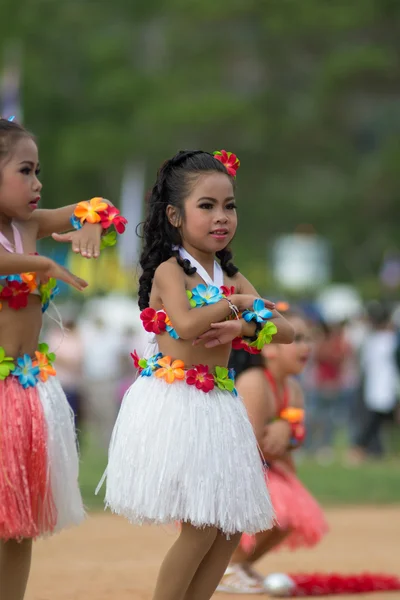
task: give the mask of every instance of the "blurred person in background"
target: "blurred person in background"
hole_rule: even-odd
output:
[[[311,339],[310,329],[301,315],[290,311],[283,313],[295,330],[294,342],[290,345],[265,346],[261,355],[250,355],[243,351],[234,351],[231,356],[230,366],[236,370],[238,393],[243,399],[260,447],[268,464],[266,482],[275,512],[277,524],[270,530],[258,533],[254,536],[243,535],[217,591],[238,594],[257,594],[266,593],[264,577],[254,569],[254,564],[268,552],[282,546],[295,550],[301,547],[311,547],[318,543],[328,529],[323,513],[318,504],[296,477],[292,452],[300,446],[304,435],[304,402],[303,393],[297,378],[303,372],[311,351]]]
[[[118,384],[120,376],[121,338],[117,331],[107,325],[102,317],[97,315],[93,318],[82,323],[83,357],[83,386],[85,401],[85,410],[84,415],[85,423],[91,439],[97,443],[105,450],[107,449],[118,411],[117,404]]]
[[[314,328],[315,344],[311,364],[307,376],[308,397],[307,402],[310,412],[308,419],[309,439],[307,446],[308,452],[314,454],[320,464],[328,464],[334,460],[334,440],[337,429],[344,421],[349,409],[349,396],[343,392],[350,390],[355,391],[356,377],[354,370],[355,353],[345,334],[345,323],[340,323],[328,325],[321,320]]]
[[[363,344],[361,351],[362,396],[365,410],[365,414],[360,431],[355,441],[355,445],[349,456],[349,462],[356,464],[363,461],[370,455],[381,459],[385,453],[382,437],[382,428],[385,422],[393,418],[398,399],[399,371],[396,359],[398,344],[397,335],[391,319],[391,312],[388,305],[378,302],[374,302],[368,308],[369,319],[371,328]]]

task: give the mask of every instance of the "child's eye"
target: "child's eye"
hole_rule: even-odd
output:
[[[39,175],[41,171],[40,168],[36,170],[35,173],[36,176],[40,176]]]
[[[31,168],[29,167],[26,167],[22,168],[20,172],[26,175],[29,175],[31,172]]]
[[[213,208],[214,205],[212,203],[208,202],[203,202],[205,203],[202,203],[198,206],[202,209],[209,210]]]
[[[229,210],[235,210],[237,207],[235,203],[230,203],[226,205],[226,209]]]

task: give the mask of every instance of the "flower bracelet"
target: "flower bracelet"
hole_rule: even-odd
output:
[[[305,438],[306,431],[304,424],[305,413],[304,409],[300,408],[292,407],[288,407],[281,411],[278,418],[285,421],[289,423],[291,432],[291,436],[289,444],[289,449],[294,449],[301,445]]]
[[[252,338],[237,338],[234,340],[232,345],[233,349],[242,349],[252,354],[260,353],[264,345],[271,343],[273,336],[278,332],[275,324],[268,320],[272,316],[272,312],[266,308],[262,299],[259,298],[254,301],[252,310],[245,310],[241,315],[244,320],[249,323],[254,321],[256,325],[256,335]]]
[[[102,235],[101,248],[110,247],[115,245],[117,240],[117,234],[123,234],[128,220],[122,216],[117,208],[108,204],[101,197],[96,197],[88,201],[79,202],[76,206],[70,221],[73,227],[78,230],[82,227],[85,221],[92,224],[100,223],[104,232],[113,226],[114,229]]]

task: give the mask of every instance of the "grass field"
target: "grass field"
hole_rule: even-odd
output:
[[[321,466],[312,461],[304,461],[299,466],[298,473],[301,480],[312,492],[320,502],[327,506],[363,504],[383,504],[400,503],[400,458],[394,459],[383,462],[366,464],[355,468],[346,468],[339,461],[327,466]],[[81,487],[85,503],[88,509],[99,509],[103,508],[104,486],[98,496],[94,496],[95,489],[101,477],[106,465],[106,457],[104,453],[97,450],[92,444],[86,443],[82,452],[80,479]]]

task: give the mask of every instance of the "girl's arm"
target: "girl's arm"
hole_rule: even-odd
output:
[[[274,309],[272,313],[271,321],[273,321],[277,328],[277,332],[273,337],[271,343],[290,344],[294,341],[294,330],[290,323],[277,311]],[[239,294],[252,295],[259,297],[261,297],[254,287],[241,273],[237,273],[234,277],[237,291]]]
[[[53,261],[47,257],[34,255],[11,253],[1,253],[0,258],[0,275],[10,275],[22,273],[37,272],[41,272],[45,271],[49,268]]]
[[[54,233],[61,233],[72,230],[72,227],[70,219],[77,205],[76,203],[74,204],[55,209],[37,209],[32,216],[32,221],[36,222],[37,226],[37,239],[49,237]],[[111,202],[105,199],[102,200],[109,205],[113,206]],[[87,227],[90,224],[83,224]]]
[[[11,253],[0,254],[0,275],[12,275],[22,273],[28,273],[33,272],[38,273],[40,277],[46,279],[51,277],[59,279],[81,291],[87,286],[87,282],[76,276],[66,269],[49,258],[42,256]]]
[[[168,261],[163,263],[157,268],[154,278],[154,291],[158,296],[179,337],[186,340],[193,340],[209,329],[211,323],[221,321],[232,313],[227,299],[223,299],[214,304],[191,309],[186,293],[184,272],[177,263]],[[233,295],[230,299],[233,304],[237,305],[240,310],[250,307],[254,296],[247,296]],[[241,307],[240,302],[246,304]]]

